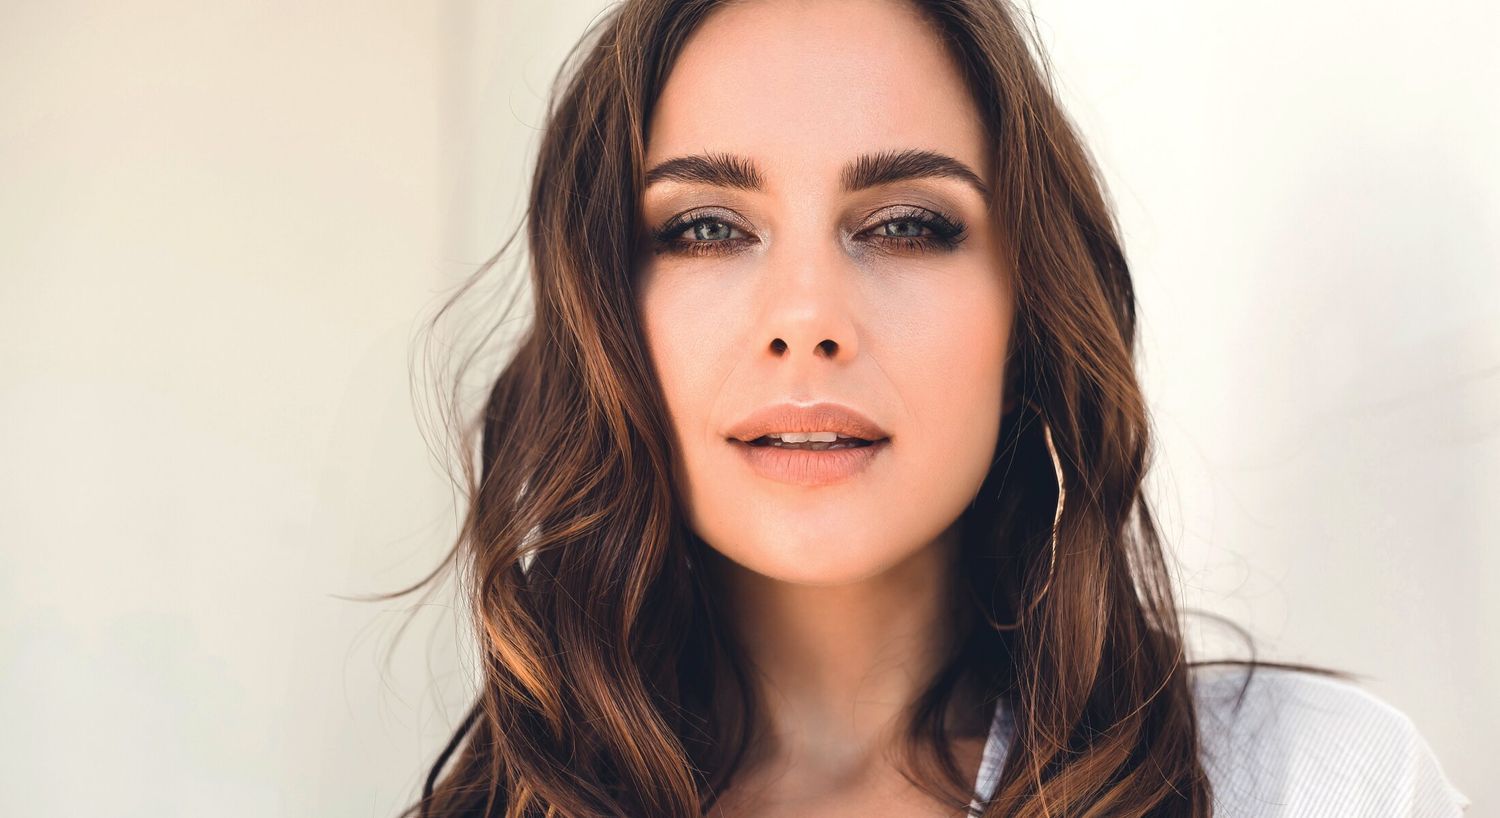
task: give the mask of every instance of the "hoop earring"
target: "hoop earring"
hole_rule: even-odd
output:
[[[995,622],[983,604],[979,605],[981,613],[992,628],[998,631],[1013,630],[1019,628],[1021,624],[1034,610],[1049,590],[1055,571],[1058,531],[1066,493],[1060,459],[1054,444],[1050,428],[1039,409],[1032,403],[1038,419],[1042,424],[1044,439],[1052,461],[1058,488],[1058,501],[1056,506],[1049,544],[1049,566],[1046,579],[1041,589],[1020,614],[1014,623],[1002,624]]]

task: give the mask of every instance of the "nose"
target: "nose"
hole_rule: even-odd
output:
[[[800,251],[783,245],[781,258],[771,258],[776,250],[767,254],[767,269],[763,278],[763,338],[769,336],[767,351],[769,356],[791,366],[819,359],[847,363],[856,356],[859,342],[854,317],[857,306],[854,274],[858,271],[850,265],[832,240],[815,249],[804,242]]]

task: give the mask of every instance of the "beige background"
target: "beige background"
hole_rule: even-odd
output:
[[[393,643],[406,606],[335,598],[392,589],[420,577],[445,549],[456,518],[449,486],[421,435],[409,383],[409,342],[442,294],[495,249],[517,216],[547,86],[561,57],[603,3],[9,2],[0,3],[0,726],[0,815],[389,816],[408,801],[471,690],[459,620],[441,596]],[[1251,625],[1267,655],[1368,673],[1372,690],[1413,717],[1479,815],[1500,805],[1490,742],[1500,726],[1500,549],[1500,104],[1500,17],[1486,2],[1095,3],[1037,0],[1034,10],[1066,100],[1093,144],[1117,199],[1144,312],[1143,370],[1163,448],[1151,488],[1179,557],[1184,599]]]

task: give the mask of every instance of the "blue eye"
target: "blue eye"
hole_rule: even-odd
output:
[[[704,254],[729,252],[736,248],[753,243],[757,240],[747,236],[744,231],[724,217],[710,214],[696,215],[689,213],[672,219],[667,225],[653,232],[655,240],[655,252],[659,254]]]
[[[863,233],[869,236],[868,240],[885,250],[920,252],[932,250],[952,250],[966,238],[966,227],[958,219],[929,210],[912,206],[903,206],[887,213],[888,217]]]
[[[714,220],[700,220],[692,224],[690,228],[694,239],[700,241],[719,241],[732,238],[735,229],[726,222]]]
[[[914,219],[901,219],[884,222],[880,227],[884,228],[881,235],[892,237],[919,237],[923,235],[923,231],[931,229],[926,225]]]

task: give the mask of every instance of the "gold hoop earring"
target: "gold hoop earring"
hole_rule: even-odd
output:
[[[1049,543],[1049,565],[1046,578],[1041,589],[1019,615],[1014,623],[1002,624],[996,622],[981,603],[980,607],[981,613],[992,628],[998,631],[1018,629],[1021,624],[1034,610],[1049,590],[1055,571],[1058,532],[1066,493],[1060,459],[1055,447],[1050,428],[1039,409],[1032,405],[1038,419],[1042,423],[1044,439],[1052,461],[1058,488],[1058,498]]]

